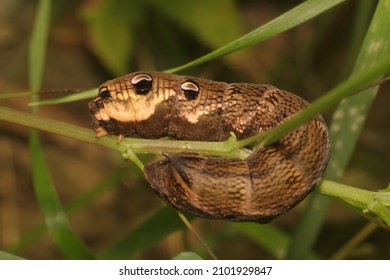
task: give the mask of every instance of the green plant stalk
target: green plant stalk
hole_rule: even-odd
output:
[[[247,157],[251,151],[244,149],[238,149],[235,145],[236,141],[232,138],[223,142],[180,141],[179,140],[149,139],[126,138],[118,144],[118,136],[107,136],[99,138],[95,138],[95,133],[90,129],[80,127],[67,123],[45,118],[29,113],[13,109],[0,106],[0,119],[25,126],[42,130],[82,141],[101,145],[111,149],[117,150],[125,156],[130,150],[137,154],[160,154],[161,151],[174,153],[187,151],[201,153],[209,155],[242,158]]]
[[[318,192],[325,195],[334,197],[340,199],[357,208],[363,210],[361,211],[369,210],[374,202],[379,202],[383,205],[390,206],[390,192],[381,191],[375,192],[353,187],[327,180],[323,180],[317,189]]]
[[[348,206],[350,206],[368,219],[373,221],[377,224],[390,229],[390,192],[385,189],[374,192],[348,186],[328,180],[324,180],[322,184],[318,187],[318,192],[325,195],[336,198]]]

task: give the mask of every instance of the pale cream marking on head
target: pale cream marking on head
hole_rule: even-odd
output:
[[[177,93],[172,89],[166,89],[165,91],[166,95],[161,94],[143,95],[139,95],[135,93],[131,92],[126,102],[116,102],[104,103],[104,108],[108,116],[119,121],[126,122],[138,122],[146,120],[155,113],[156,107],[170,97],[175,95]]]

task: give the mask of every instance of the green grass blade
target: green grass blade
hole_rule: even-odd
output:
[[[236,51],[263,41],[292,28],[304,22],[313,18],[339,4],[346,0],[329,0],[325,1],[321,0],[308,0],[267,23],[239,38],[197,59],[183,65],[165,71],[171,73],[177,72],[187,68],[192,67],[211,60]]]
[[[134,258],[136,254],[146,250],[155,245],[169,234],[184,227],[183,223],[178,216],[176,210],[170,207],[164,207],[141,224],[122,239],[107,249],[99,256],[103,259],[127,259]]]
[[[5,99],[9,99],[19,97],[30,96],[34,94],[34,93],[27,91],[29,92],[21,92],[5,93],[1,93],[0,96],[0,100]]]
[[[332,155],[325,176],[326,179],[333,180],[339,180],[343,174],[354,149],[368,111],[377,91],[377,86],[351,97],[341,102],[333,117],[332,124],[330,128],[332,145],[333,146]],[[357,75],[365,72],[368,67],[380,63],[384,60],[390,61],[390,18],[389,16],[390,0],[379,1],[373,18],[360,51],[351,76]],[[289,251],[288,258],[293,259],[301,259],[305,258],[312,247],[318,235],[329,205],[329,200],[322,196],[314,195],[294,233]],[[387,72],[383,71],[376,76],[377,80]]]
[[[47,165],[45,161],[37,130],[30,131],[30,148],[32,163],[32,171],[34,187],[38,202],[45,219],[47,226],[57,245],[65,257],[76,259],[92,259],[94,257],[76,235],[72,231],[68,220],[64,210],[59,200],[54,186],[50,177]],[[34,92],[39,91],[42,80],[49,27],[51,3],[51,0],[40,0],[38,8],[37,15],[30,43],[29,54],[29,72],[30,90]],[[32,96],[32,100],[36,100],[38,96]]]
[[[45,60],[46,48],[50,18],[51,0],[41,0],[38,7],[35,24],[30,41],[29,52],[29,74],[30,90],[37,93],[41,86],[44,67]]]
[[[94,257],[78,237],[78,236],[73,233],[65,211],[62,206],[48,172],[48,168],[44,159],[36,130],[31,132],[30,144],[30,148],[32,152],[32,158],[34,163],[33,174],[33,181],[38,202],[43,213],[48,228],[57,245],[65,257],[71,259],[93,259]]]

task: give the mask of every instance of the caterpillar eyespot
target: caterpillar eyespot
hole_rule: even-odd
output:
[[[188,100],[192,100],[196,99],[199,93],[199,88],[195,83],[191,81],[188,81],[181,84],[181,88],[183,91],[185,96]]]
[[[139,75],[135,75],[131,80],[131,83],[133,86],[136,93],[141,94],[145,94],[149,92],[151,90],[152,86],[152,78],[150,75],[146,74],[137,74]]]
[[[170,205],[176,208],[205,218],[244,221],[268,222],[292,208],[307,196],[321,179],[330,156],[330,145],[328,129],[322,117],[317,116],[268,147],[256,149],[246,160],[210,157],[189,153],[166,154],[165,158],[146,164],[144,170],[146,178],[155,192]],[[298,96],[270,85],[236,83],[230,84],[193,77],[188,77],[156,72],[135,72],[105,83],[100,87],[109,90],[111,98],[98,97],[89,103],[89,107],[91,123],[98,136],[113,134],[124,136],[136,135],[146,138],[158,138],[166,136],[178,139],[202,141],[223,141],[229,138],[232,131],[238,139],[243,139],[265,131],[280,124],[307,106],[307,102]]]

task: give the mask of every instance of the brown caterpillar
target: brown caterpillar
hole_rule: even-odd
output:
[[[135,135],[145,138],[157,138],[168,136],[179,139],[205,141],[222,141],[227,139],[232,131],[239,139],[246,138],[267,130],[280,124],[309,104],[298,96],[270,85],[236,83],[230,84],[192,77],[153,72],[135,72],[107,82],[101,85],[98,95],[89,105],[91,123],[98,137],[108,134],[116,134],[121,137]],[[169,204],[176,208],[205,218],[224,219],[235,221],[254,221],[265,223],[293,207],[308,195],[321,179],[330,155],[330,144],[327,126],[320,115],[287,135],[271,146],[257,149],[246,160],[210,157],[189,153],[167,154],[166,158],[149,163],[145,166],[144,173],[152,188]]]

